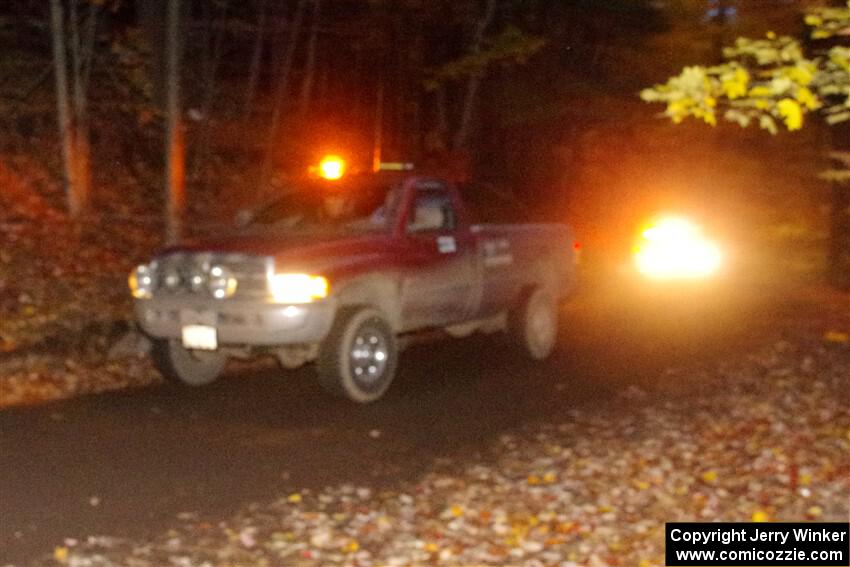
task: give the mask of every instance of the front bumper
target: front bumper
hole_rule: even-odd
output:
[[[217,300],[206,298],[157,297],[146,300],[136,300],[135,305],[136,318],[143,330],[151,337],[180,339],[183,326],[197,324],[214,326],[217,331],[218,344],[225,346],[269,346],[318,343],[324,340],[330,330],[336,309],[332,298],[309,304],[285,305],[243,300]]]

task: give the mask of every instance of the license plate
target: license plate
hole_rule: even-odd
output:
[[[203,325],[187,325],[182,327],[182,342],[184,347],[188,349],[201,350],[215,350],[218,348],[217,335],[217,331],[215,327]]]

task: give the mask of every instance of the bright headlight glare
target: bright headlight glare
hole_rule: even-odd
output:
[[[307,303],[327,297],[329,290],[329,285],[327,279],[321,276],[298,273],[283,273],[270,276],[270,290],[275,303]]]
[[[135,268],[130,274],[128,280],[128,284],[133,297],[140,299],[146,299],[151,298],[155,282],[154,277],[154,269],[149,265],[143,264]]]
[[[680,217],[667,217],[659,220],[642,233],[642,241],[636,246],[634,258],[637,268],[643,275],[655,279],[697,279],[712,276],[718,271],[722,262],[722,253],[717,245],[704,237],[699,227],[688,220]]]

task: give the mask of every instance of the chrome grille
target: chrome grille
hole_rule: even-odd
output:
[[[157,258],[156,263],[156,293],[176,295],[187,294],[212,297],[208,285],[211,269],[216,266],[224,267],[237,281],[236,291],[232,297],[239,298],[265,299],[268,295],[267,275],[272,265],[271,257],[250,255],[238,253],[194,252],[176,252]]]

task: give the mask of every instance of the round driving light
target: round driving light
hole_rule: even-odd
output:
[[[193,271],[189,276],[188,280],[189,286],[191,291],[196,293],[200,291],[204,288],[206,282],[206,278],[204,274],[199,271]]]
[[[180,286],[181,280],[180,274],[174,270],[170,270],[162,276],[162,281],[165,287],[172,290]]]
[[[138,299],[147,299],[151,297],[155,284],[155,272],[151,265],[142,264],[135,268],[131,273],[128,279],[128,284],[133,296]]]
[[[235,293],[237,286],[237,280],[227,268],[220,266],[212,266],[209,272],[208,286],[211,293],[216,299],[222,299],[230,297]]]

